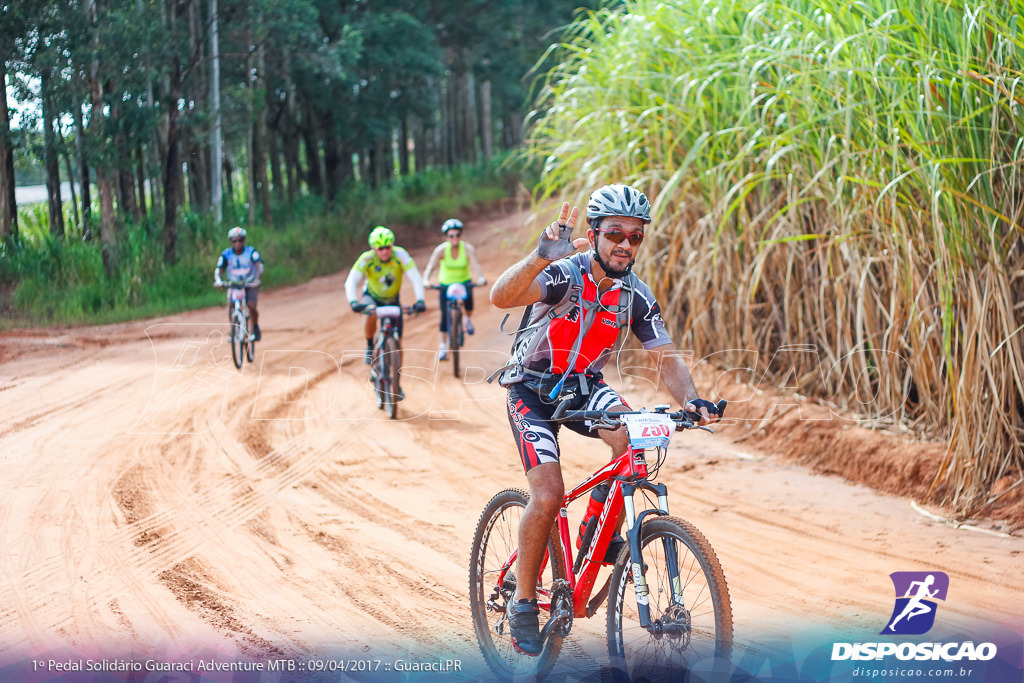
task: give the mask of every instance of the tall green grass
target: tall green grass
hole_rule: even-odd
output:
[[[63,240],[50,237],[44,204],[19,208],[19,239],[0,244],[0,284],[12,289],[9,315],[0,325],[10,326],[53,323],[104,323],[166,314],[219,303],[224,297],[211,287],[217,257],[226,246],[226,231],[232,224],[246,226],[250,242],[260,250],[268,266],[263,281],[265,287],[293,284],[348,268],[358,253],[365,249],[367,232],[378,223],[393,226],[402,238],[416,240],[417,232],[432,233],[445,218],[468,208],[505,197],[510,178],[519,172],[502,158],[488,164],[433,170],[401,179],[374,192],[356,186],[345,188],[337,202],[338,210],[325,213],[318,197],[305,197],[292,206],[278,208],[274,214],[288,216],[277,225],[246,225],[247,208],[239,202],[225,206],[225,223],[217,226],[209,217],[186,212],[180,222],[177,243],[178,260],[173,266],[163,263],[163,239],[159,218],[122,226],[114,253],[112,274],[106,274],[98,241],[83,243],[80,232],[71,229]]]
[[[763,370],[797,378],[801,391],[827,397],[882,424],[898,423],[949,442],[948,453],[932,493],[966,515],[996,500],[989,492],[995,481],[1020,481],[1024,470],[1024,68],[1024,2],[1004,1],[795,0],[627,0],[624,11],[595,12],[579,19],[561,50],[563,61],[543,79],[529,139],[530,154],[545,161],[539,197],[569,194],[582,201],[591,188],[610,181],[635,182],[653,195],[656,218],[643,263],[675,320],[685,312],[684,342],[699,350],[756,349]],[[766,366],[782,345],[811,344],[818,354],[795,354],[789,367]],[[748,365],[748,353],[731,352],[730,360]]]

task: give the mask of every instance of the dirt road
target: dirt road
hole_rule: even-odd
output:
[[[31,660],[64,659],[184,661],[313,660],[337,652],[388,662],[459,658],[469,679],[481,672],[467,601],[468,553],[478,514],[493,492],[525,483],[505,418],[503,392],[483,379],[504,361],[509,339],[497,333],[501,315],[478,293],[477,334],[470,338],[463,381],[435,361],[437,308],[406,323],[406,396],[396,421],[386,421],[373,403],[362,354],[362,320],[344,302],[343,273],[261,296],[263,338],[254,364],[235,370],[224,338],[226,313],[217,308],[152,321],[94,328],[0,334],[0,464],[4,470],[0,514],[0,672],[31,671]],[[717,550],[730,585],[739,654],[753,658],[785,648],[798,635],[875,639],[893,609],[892,571],[935,570],[949,574],[951,589],[929,638],[977,639],[992,629],[1024,634],[1023,539],[948,528],[917,513],[906,501],[782,462],[733,439],[746,435],[745,420],[708,433],[678,435],[662,477],[672,490],[673,511],[702,528]],[[521,252],[520,216],[492,216],[468,224],[467,239],[477,244],[490,282]],[[603,655],[604,611],[577,626],[562,656],[562,670],[582,678]],[[567,479],[579,478],[606,456],[592,441],[563,435]],[[635,406],[666,402],[667,395],[634,378],[619,384]],[[414,253],[422,268],[428,253]]]

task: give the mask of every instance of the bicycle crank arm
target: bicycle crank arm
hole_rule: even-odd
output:
[[[546,641],[552,631],[560,628],[568,621],[572,618],[572,614],[568,610],[562,609],[557,609],[552,615],[541,631],[541,640]]]

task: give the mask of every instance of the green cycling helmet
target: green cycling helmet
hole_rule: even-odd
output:
[[[385,248],[393,245],[395,240],[394,234],[391,230],[384,226],[376,226],[370,234],[368,241],[370,246],[375,249]]]

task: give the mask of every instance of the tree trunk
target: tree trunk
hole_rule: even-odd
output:
[[[15,193],[15,181],[13,157],[13,146],[10,141],[10,128],[8,104],[6,88],[7,66],[4,60],[0,58],[0,239],[17,236],[17,217]]]
[[[52,236],[63,238],[65,233],[61,195],[59,164],[53,121],[55,115],[50,87],[51,79],[51,73],[48,68],[44,68],[41,75],[41,87],[42,115],[44,139],[44,166],[48,199],[49,231]]]
[[[464,112],[461,118],[461,129],[463,136],[462,144],[463,150],[462,160],[475,163],[477,159],[476,144],[476,133],[477,125],[476,118],[475,78],[471,70],[465,74],[463,85],[463,94]]]
[[[147,216],[146,187],[145,153],[142,145],[140,142],[136,148],[136,178],[137,182],[139,215],[140,219],[145,220]]]
[[[318,143],[316,136],[315,113],[310,103],[306,102],[303,112],[300,128],[302,132],[303,142],[306,154],[306,182],[313,192],[322,198],[325,196],[325,185],[324,174],[321,162]]]
[[[136,199],[136,190],[132,173],[132,167],[131,154],[125,134],[117,134],[116,143],[118,158],[117,170],[119,193],[119,200],[121,207],[122,215],[128,215],[137,221],[141,219]]]
[[[222,174],[223,160],[222,115],[220,97],[220,66],[218,0],[210,0],[209,10],[210,22],[210,107],[212,119],[210,176],[211,180],[211,198],[215,223],[220,224],[223,220],[223,195]]]
[[[273,219],[269,183],[267,172],[269,149],[269,139],[267,119],[268,111],[266,96],[266,64],[265,45],[264,41],[260,41],[257,51],[257,79],[255,92],[257,96],[254,103],[258,107],[257,126],[257,143],[256,174],[258,186],[258,194],[262,215],[262,219],[265,224],[273,224]],[[262,14],[258,13],[257,22],[262,25]]]
[[[325,198],[328,203],[334,203],[342,183],[341,174],[341,142],[335,132],[335,123],[330,117],[323,121],[324,137],[323,135],[325,180]]]
[[[98,161],[96,168],[97,184],[100,197],[100,231],[104,268],[108,277],[113,276],[114,258],[117,236],[117,225],[114,212],[113,185],[110,174],[110,158],[105,154]],[[100,76],[98,58],[93,58],[89,70],[89,88],[93,115],[90,121],[89,130],[90,135],[98,140],[97,148],[105,150],[104,140],[106,136],[106,119],[104,115],[103,89]],[[85,0],[84,7],[86,14],[94,25],[98,23],[98,14],[95,0]],[[94,54],[99,52],[98,33],[94,32],[91,40]]]
[[[71,161],[71,155],[66,146],[63,136],[58,127],[57,134],[61,143],[67,176],[69,179],[69,186],[72,202],[71,224],[77,228],[82,224],[79,219],[79,210],[75,185],[75,179]]]
[[[398,142],[399,170],[399,174],[404,177],[410,175],[410,158],[409,149],[410,135],[409,116],[403,116],[400,123]]]
[[[180,66],[175,59],[172,65],[169,97],[167,98],[166,129],[166,146],[164,172],[164,262],[170,264],[176,261],[177,214],[182,197],[182,176],[180,150],[180,133],[177,120],[177,103],[181,95]]]
[[[481,86],[480,136],[482,143],[483,159],[485,163],[489,162],[493,155],[493,146],[491,112],[491,80],[485,80]]]
[[[75,139],[76,155],[78,160],[79,182],[82,202],[81,215],[81,237],[83,241],[88,242],[92,240],[91,211],[91,185],[88,162],[85,152],[84,141],[86,134],[80,105],[76,104],[72,108],[72,114],[74,119],[77,134]]]
[[[299,139],[297,133],[296,89],[291,74],[292,67],[290,47],[284,43],[282,56],[286,98],[285,103],[284,125],[281,127],[283,152],[286,167],[288,202],[293,205],[297,199],[299,191]]]

